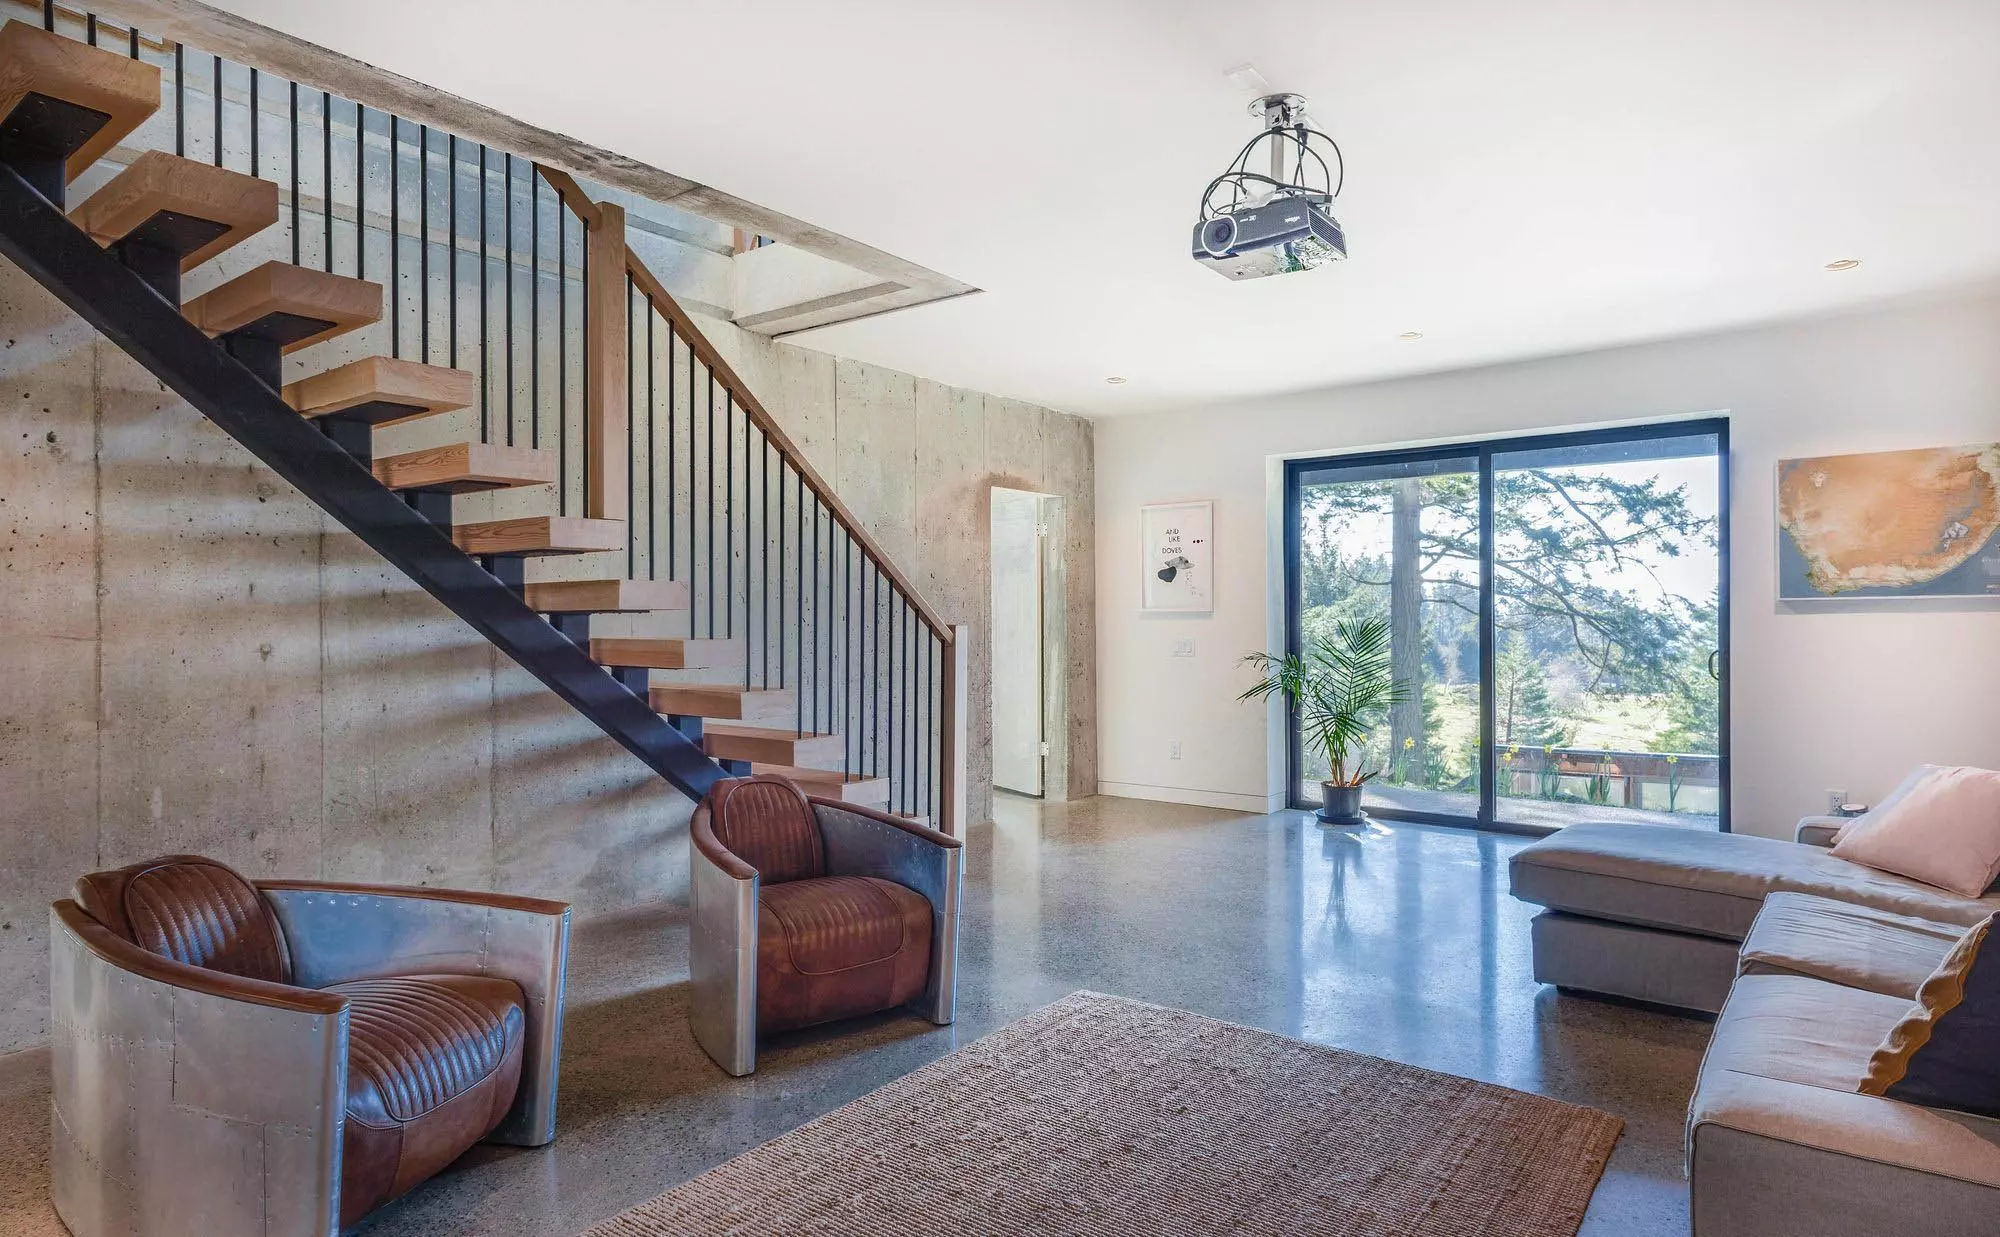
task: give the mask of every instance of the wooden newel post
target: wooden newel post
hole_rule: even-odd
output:
[[[587,277],[584,291],[586,307],[585,514],[591,518],[621,520],[628,519],[630,463],[627,344],[629,307],[625,211],[617,204],[599,203],[585,235]]]
[[[952,639],[944,648],[940,681],[940,699],[943,710],[940,747],[942,831],[953,836],[963,836],[968,816],[968,773],[966,723],[968,715],[969,653],[969,626],[954,625],[950,628]]]

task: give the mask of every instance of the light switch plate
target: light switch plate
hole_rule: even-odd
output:
[[[1195,657],[1195,645],[1193,639],[1176,639],[1171,645],[1171,655],[1175,657]]]

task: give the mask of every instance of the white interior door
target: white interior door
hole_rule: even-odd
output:
[[[1040,497],[1034,493],[994,488],[991,506],[993,766],[996,787],[1037,797],[1044,793],[1043,594],[1044,569],[1040,528]]]

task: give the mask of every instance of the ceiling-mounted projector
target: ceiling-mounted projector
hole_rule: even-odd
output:
[[[1264,120],[1265,130],[1247,142],[1226,171],[1212,180],[1203,195],[1193,237],[1192,255],[1233,280],[1243,280],[1323,266],[1347,257],[1345,234],[1329,208],[1344,182],[1344,166],[1337,143],[1305,123],[1306,99],[1296,94],[1270,94],[1255,100],[1250,109]],[[1259,144],[1268,147],[1268,174],[1248,170]],[[1330,151],[1334,161],[1330,166],[1314,142]]]

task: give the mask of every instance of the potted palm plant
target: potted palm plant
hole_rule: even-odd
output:
[[[1328,823],[1350,825],[1365,822],[1360,806],[1363,785],[1381,771],[1362,769],[1361,751],[1367,738],[1389,708],[1406,697],[1409,687],[1392,674],[1390,624],[1383,618],[1337,620],[1330,639],[1312,644],[1305,652],[1282,656],[1261,652],[1248,653],[1243,660],[1265,676],[1238,698],[1242,700],[1265,700],[1280,695],[1298,718],[1302,739],[1325,757],[1329,774],[1322,784],[1323,802],[1318,817]]]

